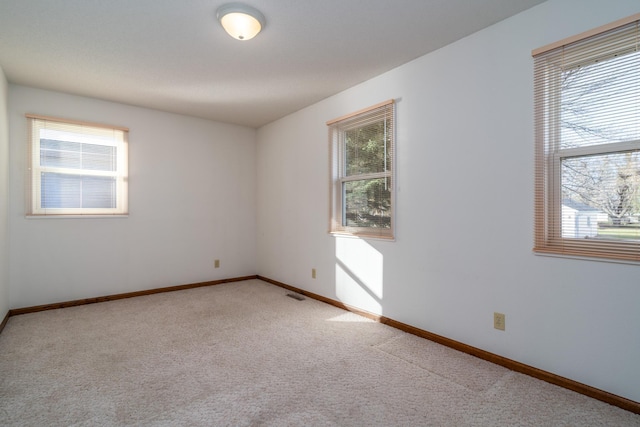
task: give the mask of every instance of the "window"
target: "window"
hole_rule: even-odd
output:
[[[331,209],[330,232],[382,238],[393,238],[394,170],[394,102],[391,100],[366,109],[328,122],[332,157],[331,174]]]
[[[127,215],[127,142],[128,130],[124,128],[117,128],[31,115],[27,115],[30,132],[28,145],[29,167],[27,216],[74,215]]]
[[[536,154],[535,191],[535,252],[640,261],[640,13],[601,28],[533,52],[534,64]]]

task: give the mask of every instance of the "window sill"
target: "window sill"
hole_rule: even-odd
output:
[[[35,219],[93,219],[116,218],[128,218],[130,214],[93,214],[91,215],[87,214],[83,215],[63,214],[58,215],[25,215],[25,218],[30,220]]]
[[[569,259],[583,261],[602,262],[606,263],[625,264],[629,265],[640,266],[640,261],[625,260],[600,257],[591,257],[575,255],[563,254],[549,252],[545,252],[531,251],[536,256]]]
[[[396,240],[394,236],[385,236],[364,234],[341,232],[331,232],[330,230],[329,235],[333,237],[358,239],[367,240],[375,240],[391,242],[395,242]]]

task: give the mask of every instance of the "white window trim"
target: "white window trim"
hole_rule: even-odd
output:
[[[62,217],[67,218],[128,216],[128,129],[121,127],[56,118],[30,114],[25,115],[29,121],[28,156],[28,181],[26,198],[27,202],[26,217]],[[81,133],[82,127],[103,133],[113,132],[115,136],[109,140],[93,141],[91,142],[101,145],[117,147],[116,171],[101,171],[45,166],[40,166],[40,131],[46,128],[47,126],[74,129]],[[46,172],[53,172],[74,175],[86,175],[112,177],[116,179],[116,208],[43,208],[41,201],[41,175]]]

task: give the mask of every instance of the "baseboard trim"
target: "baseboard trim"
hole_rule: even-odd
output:
[[[8,311],[5,316],[1,323],[0,324],[0,332],[1,334],[4,328],[7,323],[10,316],[10,311]]]
[[[225,283],[235,282],[249,280],[259,278],[255,275],[247,276],[223,279],[219,280],[180,285],[139,291],[111,295],[56,303],[42,305],[15,309],[10,310],[2,325],[2,328],[9,317],[19,315],[43,311],[90,304],[117,300],[155,294],[196,288],[201,287],[217,285]]]
[[[379,315],[337,301],[260,275],[246,276],[145,290],[119,294],[14,309],[9,310],[0,324],[0,334],[8,321],[9,317],[43,311],[136,297],[155,294],[196,288],[254,279],[258,279],[311,298],[357,314],[403,331],[432,341],[521,373],[576,392],[640,415],[640,403],[578,382],[492,353],[434,333]]]
[[[403,331],[429,340],[518,372],[573,391],[624,409],[640,415],[640,403],[587,385],[492,353],[443,336],[438,335],[384,316],[378,315],[302,289],[258,275],[257,278],[261,280],[314,299],[360,315]]]

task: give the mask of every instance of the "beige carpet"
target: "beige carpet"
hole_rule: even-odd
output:
[[[314,300],[297,301],[286,296],[288,291],[257,280],[227,284],[12,317],[0,337],[0,426],[190,425],[195,426],[558,426],[640,426],[640,416],[424,340]]]

